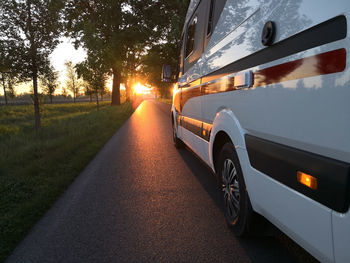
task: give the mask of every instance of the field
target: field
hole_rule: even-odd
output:
[[[53,105],[43,105],[41,110],[42,122],[42,128],[37,135],[34,130],[33,105],[0,107],[0,263],[4,260],[43,214],[51,207],[54,202],[64,191],[107,141],[133,112],[132,104],[126,103],[117,107],[110,107],[110,102],[103,102],[98,113],[95,103],[84,103]]]

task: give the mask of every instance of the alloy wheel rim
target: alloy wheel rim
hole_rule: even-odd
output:
[[[231,159],[226,159],[224,162],[224,166],[222,172],[222,190],[224,193],[224,199],[225,207],[227,214],[232,221],[236,219],[238,215],[239,209],[239,202],[240,198],[239,189],[238,177],[236,168],[234,164]]]

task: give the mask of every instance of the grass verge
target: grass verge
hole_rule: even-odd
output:
[[[107,141],[133,112],[132,105],[128,103],[115,107],[111,107],[109,102],[101,103],[101,110],[97,113],[95,104],[89,103],[83,103],[56,105],[43,105],[42,110],[42,128],[37,135],[34,130],[33,106],[22,106],[0,107],[0,262],[4,261],[32,227],[51,206],[54,202],[65,190]]]

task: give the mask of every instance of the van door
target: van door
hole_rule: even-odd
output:
[[[203,151],[202,140],[199,136],[202,128],[201,119],[202,119],[200,91],[201,92],[200,86],[201,82],[200,69],[201,57],[204,47],[204,41],[206,33],[206,26],[207,10],[209,1],[202,0],[199,3],[188,22],[185,28],[184,53],[184,64],[183,68],[184,74],[180,79],[181,90],[181,109],[184,120],[183,135],[183,141],[197,154],[201,157],[203,157]]]

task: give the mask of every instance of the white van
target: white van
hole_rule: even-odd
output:
[[[191,0],[182,36],[182,46],[179,58],[179,68],[172,106],[173,135],[176,147],[183,143],[208,164],[217,175],[222,185],[222,195],[225,202],[227,220],[237,235],[244,235],[249,229],[253,212],[261,214],[322,262],[350,262],[350,72],[348,61],[349,41],[347,19],[350,14],[350,2],[343,0]],[[165,81],[170,81],[168,65],[162,74]]]

